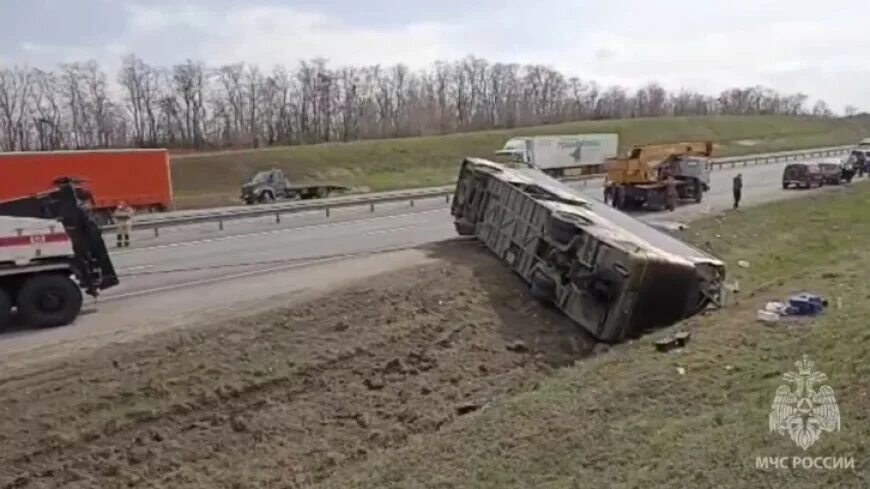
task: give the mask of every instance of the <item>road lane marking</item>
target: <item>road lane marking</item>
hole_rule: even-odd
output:
[[[106,296],[100,299],[99,302],[108,302],[168,291],[208,284],[267,273],[268,272],[278,272],[301,267],[345,259],[350,258],[347,256],[332,257],[312,260],[299,263],[295,263],[282,266],[260,269],[197,280],[136,291]]]
[[[111,302],[145,295],[191,287],[259,275],[278,272],[325,263],[363,258],[374,255],[402,251],[415,247],[411,245],[405,245],[382,248],[359,252],[351,252],[317,258],[301,259],[285,265],[263,268],[219,276],[156,287],[112,295],[104,296],[97,302]]]
[[[365,235],[381,235],[406,230],[413,229],[417,226],[403,226],[401,227],[389,228],[381,230],[373,231],[366,232]]]
[[[126,272],[138,271],[152,268],[156,265],[142,265],[138,266],[134,266],[117,270],[115,271],[119,273]]]

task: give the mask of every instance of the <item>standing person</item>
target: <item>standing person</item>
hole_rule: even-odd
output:
[[[674,211],[675,209],[678,198],[677,182],[676,178],[672,175],[668,175],[666,182],[666,206],[669,211]]]
[[[114,218],[117,224],[117,247],[129,247],[130,243],[130,234],[132,227],[133,210],[126,202],[121,201],[116,209],[114,213]]]
[[[739,208],[739,203],[741,199],[742,191],[742,174],[739,174],[733,178],[732,189],[734,202],[733,206],[734,210]]]

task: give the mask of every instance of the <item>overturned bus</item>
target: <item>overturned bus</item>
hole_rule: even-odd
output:
[[[615,209],[582,195],[577,191],[533,168],[513,168],[482,159],[468,158],[462,164],[451,209],[457,232],[465,236],[475,236],[525,280],[535,298],[555,306],[601,341],[618,342],[673,323],[698,313],[712,305],[719,305],[725,276],[725,264],[716,258],[682,241]]]

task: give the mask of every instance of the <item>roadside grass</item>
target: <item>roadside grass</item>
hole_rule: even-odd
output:
[[[213,153],[173,155],[173,184],[176,195],[176,206],[180,208],[236,203],[239,185],[256,171],[275,167],[283,169],[290,179],[299,182],[332,182],[348,186],[357,191],[375,191],[443,185],[454,181],[458,164],[464,156],[493,157],[493,153],[512,136],[609,132],[620,133],[620,144],[623,149],[635,144],[711,139],[717,142],[716,155],[726,156],[853,143],[870,134],[870,118],[840,119],[827,120],[802,117],[767,116],[712,116],[635,119],[604,121],[588,121],[509,130],[488,131],[450,135],[361,141],[349,143],[332,143]]]
[[[664,354],[654,350],[653,341],[669,330],[652,335],[561,370],[538,388],[504,400],[435,434],[418,438],[400,451],[388,451],[370,456],[366,464],[342,468],[320,486],[339,488],[648,488],[727,487],[852,488],[867,487],[870,476],[870,363],[867,356],[870,349],[870,273],[870,184],[860,183],[836,192],[752,208],[698,221],[686,233],[690,240],[719,254],[741,285],[740,299],[725,309],[692,319],[671,329],[685,328],[694,334],[685,350]],[[785,383],[781,377],[805,354],[827,375],[839,405],[843,424],[840,432],[825,433],[805,452],[786,437],[768,431],[768,417],[776,388]],[[768,301],[803,291],[817,292],[830,300],[830,306],[820,317],[766,326],[756,321],[754,313]],[[855,470],[756,469],[756,457],[837,457],[855,457]],[[739,259],[749,262],[748,269],[737,266]]]

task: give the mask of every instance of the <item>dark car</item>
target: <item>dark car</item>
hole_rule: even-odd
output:
[[[839,162],[835,161],[825,161],[818,164],[823,177],[823,183],[828,184],[839,185],[845,178],[843,165]]]
[[[783,172],[782,185],[784,189],[794,186],[801,188],[806,188],[819,187],[823,185],[824,177],[819,165],[810,163],[793,163],[787,165]]]

